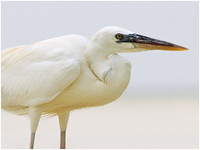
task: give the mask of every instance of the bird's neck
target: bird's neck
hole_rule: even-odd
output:
[[[92,43],[93,44],[89,44],[86,51],[85,52],[85,56],[92,71],[98,79],[105,83],[110,81],[111,82],[113,81],[111,80],[116,80],[116,78],[123,78],[121,77],[125,75],[123,74],[127,74],[128,79],[129,78],[130,72],[130,68],[129,64],[130,64],[127,60],[120,56],[116,54],[111,50],[107,49],[109,48],[105,46]]]
[[[107,67],[109,70],[108,58],[110,54],[111,56],[111,53],[106,53],[104,47],[100,46],[97,44],[89,44],[85,52],[85,56],[92,71],[98,79],[102,81],[104,80],[103,77],[103,72],[107,70],[106,69]]]

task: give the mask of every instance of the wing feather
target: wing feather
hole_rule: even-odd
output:
[[[78,77],[80,73],[80,65],[78,60],[72,57],[77,52],[73,51],[73,53],[66,49],[71,47],[66,47],[66,44],[63,45],[55,39],[53,45],[49,47],[48,40],[42,43],[10,49],[7,50],[10,52],[3,51],[5,55],[2,55],[2,106],[35,106],[43,104],[51,101],[60,93],[66,88],[72,84]]]

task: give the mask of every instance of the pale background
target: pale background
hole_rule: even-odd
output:
[[[90,38],[95,32],[103,27],[111,25],[119,26],[133,31],[137,33],[178,44],[189,48],[189,51],[178,52],[156,51],[128,54],[121,54],[132,62],[132,77],[129,85],[126,91],[117,101],[102,107],[79,110],[72,112],[70,117],[67,143],[69,148],[198,148],[198,72],[198,58],[199,54],[198,43],[198,2],[2,2],[2,49],[15,46],[28,44],[53,37],[71,34],[80,34]],[[16,116],[2,111],[2,148],[27,148],[29,144],[29,123],[28,118]],[[36,148],[59,148],[59,131],[57,118],[51,119],[42,119],[39,125],[35,144]]]

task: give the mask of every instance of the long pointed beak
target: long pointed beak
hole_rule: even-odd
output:
[[[135,48],[143,49],[154,50],[159,50],[176,51],[181,51],[188,50],[188,48],[183,47],[172,43],[159,40],[148,37],[142,35],[136,34],[129,34],[129,40],[134,43],[132,44],[136,47]]]

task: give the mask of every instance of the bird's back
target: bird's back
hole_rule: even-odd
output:
[[[84,50],[88,44],[88,40],[82,36],[74,35],[68,35],[70,36],[65,36],[51,39],[25,46],[17,47],[6,49],[2,52],[2,92],[2,107],[24,107],[35,106],[43,104],[48,102],[55,98],[60,92],[72,83],[77,79],[80,73],[80,67],[81,61],[85,61],[84,54]]]

